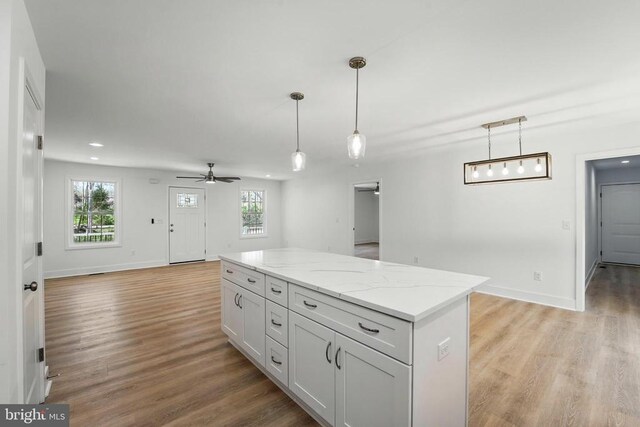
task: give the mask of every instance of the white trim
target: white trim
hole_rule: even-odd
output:
[[[238,226],[239,234],[239,239],[243,240],[247,239],[251,239],[268,238],[268,210],[269,212],[268,203],[268,196],[266,188],[244,187],[240,187],[238,194],[238,212],[239,228]],[[242,211],[242,191],[261,191],[264,193],[263,200],[263,233],[259,234],[245,235],[243,234]]]
[[[158,260],[154,261],[150,261],[124,264],[118,264],[103,266],[93,266],[76,268],[61,270],[47,271],[43,274],[46,279],[75,276],[92,274],[141,269],[148,268],[165,266],[170,265],[164,260]]]
[[[565,298],[547,294],[531,292],[490,285],[482,285],[474,291],[476,292],[491,295],[513,299],[526,302],[539,304],[567,310],[575,310],[575,301],[570,298]]]
[[[94,176],[86,176],[68,175],[65,177],[66,183],[65,210],[65,250],[81,250],[100,249],[122,247],[122,194],[122,181],[119,177],[117,178]],[[114,211],[115,223],[115,238],[112,242],[83,244],[73,243],[72,232],[72,223],[70,220],[73,214],[71,207],[72,206],[73,188],[72,181],[82,181],[115,183]]]
[[[598,259],[595,259],[593,263],[587,275],[586,274],[585,285],[585,292],[587,290],[592,279],[595,274],[597,268],[600,263]]]
[[[593,160],[639,155],[640,153],[640,147],[630,148],[597,152],[576,155],[576,245],[575,252],[576,256],[575,269],[575,307],[576,311],[585,311],[586,275],[586,244],[585,239],[586,231],[586,199],[585,195],[586,187],[586,162]]]
[[[383,260],[382,229],[383,231],[383,194],[384,190],[381,178],[370,178],[370,179],[354,181],[349,184],[348,197],[348,220],[350,239],[349,237],[350,245],[349,251],[351,256],[355,256],[355,247],[356,243],[355,238],[355,186],[359,184],[370,184],[375,182],[382,188],[378,196],[378,235],[379,251],[378,255],[379,260]]]

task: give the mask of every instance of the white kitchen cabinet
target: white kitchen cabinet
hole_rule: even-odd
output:
[[[246,352],[263,366],[265,362],[265,298],[244,289],[239,296],[238,300],[242,313],[242,346]]]
[[[411,411],[411,367],[397,361],[393,359],[340,334],[336,334],[335,344],[337,348],[334,358],[335,372],[336,415],[335,426],[346,427],[365,426],[369,427],[406,426],[410,425]]]
[[[334,425],[335,407],[335,380],[333,358],[335,348],[334,344],[335,332],[317,323],[295,313],[291,312],[289,318],[289,389],[327,422]]]
[[[223,331],[229,336],[229,338],[239,343],[242,343],[243,318],[242,310],[237,303],[237,299],[242,291],[241,288],[225,279],[222,279],[221,284],[221,322]]]

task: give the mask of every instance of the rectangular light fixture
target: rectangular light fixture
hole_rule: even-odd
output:
[[[467,185],[506,182],[533,180],[540,180],[551,179],[551,155],[547,152],[528,154],[522,154],[522,122],[527,121],[526,115],[511,118],[481,125],[488,131],[488,149],[489,159],[464,163],[464,184]],[[491,128],[514,124],[518,123],[518,136],[519,156],[497,158],[491,159]]]
[[[468,185],[473,184],[480,184],[506,182],[530,180],[538,180],[551,179],[551,154],[547,152],[538,153],[470,162],[464,164],[464,184]]]

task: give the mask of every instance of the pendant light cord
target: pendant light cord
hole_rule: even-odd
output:
[[[520,156],[522,156],[522,141],[521,136],[522,128],[521,124],[522,118],[518,119],[519,127],[519,146]]]
[[[355,131],[357,131],[358,127],[358,113],[359,93],[359,67],[360,69],[359,65],[356,69],[356,98],[355,119]]]
[[[490,126],[491,125],[487,126],[488,132],[488,146],[489,160],[491,160],[491,130]]]
[[[296,143],[297,147],[296,152],[299,152],[299,118],[298,105],[299,101],[297,99],[296,102]]]

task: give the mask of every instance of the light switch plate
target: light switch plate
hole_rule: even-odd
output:
[[[439,343],[438,348],[438,359],[439,361],[443,359],[449,355],[449,345],[451,340],[449,336],[446,339]]]

